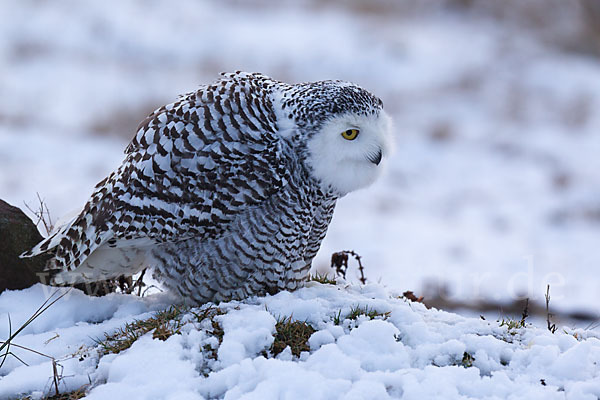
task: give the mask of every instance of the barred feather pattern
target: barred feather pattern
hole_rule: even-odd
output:
[[[127,149],[124,164],[97,185],[93,194],[79,215],[22,256],[28,257],[47,252],[54,254],[47,269],[59,271],[54,279],[57,284],[90,281],[134,273],[151,266],[155,276],[174,292],[197,303],[242,298],[252,295],[297,288],[306,277],[312,261],[325,235],[339,194],[319,184],[306,164],[306,141],[316,130],[331,110],[322,107],[339,107],[332,112],[362,111],[377,113],[382,102],[365,91],[347,94],[347,105],[310,100],[318,96],[311,90],[319,90],[324,100],[334,91],[339,95],[339,86],[330,82],[301,85],[288,85],[259,74],[236,72],[181,97],[175,102],[157,109],[142,122]]]

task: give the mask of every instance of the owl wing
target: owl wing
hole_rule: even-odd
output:
[[[240,211],[261,203],[288,183],[287,157],[284,146],[277,134],[277,124],[270,100],[263,89],[238,80],[221,80],[216,84],[187,95],[177,102],[157,110],[142,122],[136,136],[126,151],[129,162],[123,174],[127,191],[118,197],[119,208],[129,211],[116,225],[117,236],[128,239],[144,234],[160,241],[175,241],[194,236],[213,235],[224,231],[227,225]]]
[[[51,268],[70,271],[83,264],[95,250],[137,248],[195,237],[208,238],[218,236],[227,230],[227,226],[239,213],[264,201],[285,186],[289,180],[289,147],[279,139],[276,118],[269,95],[271,81],[259,75],[243,75],[235,74],[183,96],[176,102],[159,108],[142,121],[134,138],[127,148],[125,161],[117,170],[96,186],[94,193],[78,217],[23,255],[27,257],[50,251],[54,253]],[[133,253],[121,250],[119,255],[115,255],[121,268],[132,261]]]

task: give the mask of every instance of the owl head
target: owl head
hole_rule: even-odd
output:
[[[291,95],[283,99],[287,117],[293,121],[301,140],[299,147],[303,155],[303,161],[312,177],[319,182],[324,190],[333,192],[340,196],[369,185],[375,181],[382,171],[385,159],[391,150],[391,120],[384,111],[382,101],[364,89],[351,83],[340,81],[324,81],[305,84],[295,85]]]

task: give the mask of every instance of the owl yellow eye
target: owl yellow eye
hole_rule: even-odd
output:
[[[351,140],[355,140],[359,133],[359,130],[357,129],[350,129],[345,131],[341,134],[344,139]]]

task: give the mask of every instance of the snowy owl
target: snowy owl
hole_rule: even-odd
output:
[[[312,261],[326,233],[337,200],[348,193],[371,184],[380,173],[382,160],[389,152],[390,124],[380,99],[360,87],[344,81],[325,81],[296,84],[287,84],[257,73],[237,72],[223,75],[220,79],[154,111],[139,125],[136,135],[126,149],[126,159],[114,172],[97,184],[91,197],[78,215],[22,256],[29,257],[44,253],[52,254],[48,269],[55,272],[53,284],[72,284],[134,274],[147,267],[152,268],[155,277],[176,294],[196,303],[244,298],[248,296],[298,288],[307,277]]]

